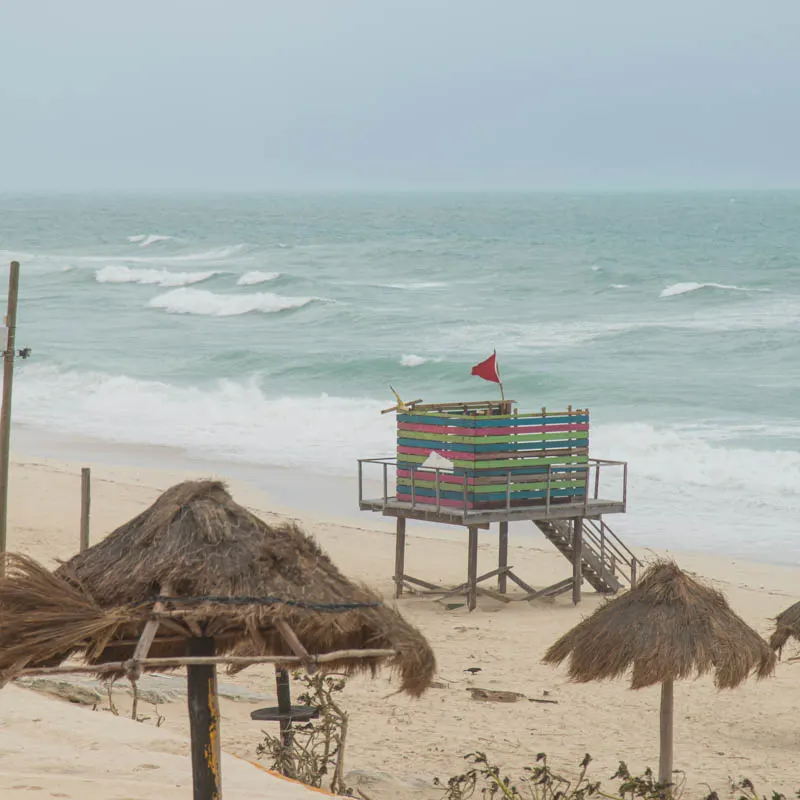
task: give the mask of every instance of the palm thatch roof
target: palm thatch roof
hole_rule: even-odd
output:
[[[234,501],[221,482],[203,481],[181,483],[165,491],[151,507],[51,573],[25,556],[10,556],[5,578],[0,579],[0,670],[6,677],[22,668],[58,664],[78,654],[91,665],[130,659],[157,597],[170,596],[165,608],[172,614],[163,619],[149,657],[184,656],[190,636],[213,636],[218,654],[292,656],[290,648],[274,626],[282,620],[289,624],[309,653],[316,655],[352,649],[392,649],[397,653],[387,664],[399,673],[402,690],[417,696],[429,686],[435,671],[435,657],[426,639],[394,609],[384,605],[373,591],[346,578],[308,535],[293,523],[268,524]],[[350,672],[380,667],[381,659],[354,659],[326,665],[330,668]]]
[[[782,649],[792,636],[800,642],[800,601],[784,610],[776,619],[776,625],[775,630],[770,638],[769,643],[772,648],[777,651]]]
[[[568,674],[574,681],[581,682],[614,678],[632,670],[631,688],[636,689],[667,681],[713,672],[717,688],[734,688],[754,672],[760,677],[768,676],[774,669],[775,657],[766,642],[731,609],[722,593],[692,578],[671,562],[661,561],[649,567],[635,588],[599,607],[595,612],[564,635],[548,649],[544,661],[553,665],[569,659]]]

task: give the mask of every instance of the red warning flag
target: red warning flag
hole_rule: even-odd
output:
[[[490,357],[476,365],[472,369],[471,374],[480,377],[484,380],[500,384],[501,382],[497,367],[497,363],[496,350]]]

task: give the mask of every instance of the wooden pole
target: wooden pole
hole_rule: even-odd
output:
[[[508,565],[508,541],[509,525],[508,521],[503,521],[499,523],[499,547],[498,568],[501,570],[498,575],[498,591],[504,595],[507,590],[507,576],[505,569]]]
[[[582,575],[582,556],[583,534],[582,526],[583,522],[582,518],[574,518],[573,523],[573,592],[572,598],[574,606],[581,602]]]
[[[303,664],[304,659],[294,656],[183,656],[185,657],[143,658],[139,661],[140,667],[157,668],[172,668],[208,664],[232,665],[244,667],[260,664]],[[13,678],[38,675],[71,674],[103,674],[113,672],[126,672],[130,667],[132,660],[89,665],[83,664],[64,665],[52,667],[37,667],[14,672]],[[382,649],[365,649],[336,651],[324,654],[312,656],[314,664],[323,664],[351,659],[378,659],[389,658],[397,655],[396,650]]]
[[[84,467],[81,471],[81,506],[80,529],[80,551],[82,552],[89,548],[90,530],[90,513],[91,499],[90,495],[91,481],[91,475],[90,468]]]
[[[292,734],[290,677],[287,670],[276,666],[276,690],[280,717],[279,726],[283,751],[282,766],[282,773],[287,777],[293,777],[292,752],[293,734]]]
[[[672,782],[673,762],[673,727],[674,683],[671,679],[662,683],[660,715],[660,756],[659,783],[667,784]]]
[[[404,566],[406,539],[406,518],[398,516],[396,520],[396,540],[395,579],[395,598],[401,598],[403,594]]]
[[[474,526],[469,526],[468,561],[467,598],[469,611],[475,610],[477,604],[477,568],[478,546],[478,528]]]
[[[5,575],[5,556],[7,549],[7,512],[11,423],[11,413],[15,348],[15,336],[20,264],[13,260],[10,265],[7,313],[6,320],[7,334],[6,347],[3,353],[3,376],[2,405],[0,409],[0,575]]]
[[[221,756],[216,668],[213,664],[189,665],[187,672],[187,688],[190,725],[194,800],[221,800]],[[204,637],[188,639],[188,652],[190,656],[214,657],[215,645],[213,638]]]

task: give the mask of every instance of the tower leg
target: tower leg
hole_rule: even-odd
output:
[[[508,539],[509,523],[505,521],[499,523],[499,543],[498,568],[502,570],[508,566]],[[505,571],[501,571],[498,576],[498,591],[504,595],[507,590],[507,575]]]
[[[395,571],[395,598],[401,598],[403,594],[404,567],[406,538],[406,518],[398,516],[396,520],[396,548]]]
[[[473,610],[477,607],[477,567],[478,545],[478,528],[473,526],[468,527],[469,535],[468,560],[467,599],[469,612]]]
[[[579,604],[581,600],[582,576],[582,556],[583,534],[583,518],[574,518],[573,524],[573,605]]]
[[[190,729],[194,800],[220,800],[222,796],[221,777],[221,756],[216,669],[214,664],[202,665],[194,664],[187,667],[187,691]],[[190,638],[188,642],[188,655],[193,656],[213,656],[215,652],[214,638]]]

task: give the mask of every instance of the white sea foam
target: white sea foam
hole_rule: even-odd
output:
[[[623,290],[629,288],[630,288],[628,284],[618,284],[614,283],[616,284],[611,284],[611,288],[614,289],[619,290]]]
[[[370,453],[392,453],[396,431],[393,421],[379,413],[385,402],[364,398],[345,398],[326,395],[267,398],[257,378],[211,381],[204,385],[176,386],[165,383],[89,372],[73,372],[32,364],[20,371],[15,387],[19,399],[17,419],[23,424],[58,433],[92,437],[127,444],[163,445],[183,449],[193,457],[219,459],[275,466],[300,467],[313,471],[351,475],[356,459]]]
[[[281,277],[281,273],[277,272],[270,272],[252,271],[241,275],[237,281],[237,285],[252,285],[272,281]]]
[[[148,235],[144,234],[140,234],[127,237],[127,240],[132,243],[138,243],[141,247],[145,247],[160,241],[166,241],[172,239],[173,237],[165,235],[152,234]]]
[[[443,282],[399,282],[397,283],[379,284],[380,287],[402,290],[418,291],[428,289],[445,287],[447,284]]]
[[[202,282],[218,274],[218,271],[187,272],[172,273],[166,270],[146,269],[135,269],[122,265],[109,265],[96,271],[96,280],[100,283],[132,283],[150,285],[156,285],[164,287],[180,287]]]
[[[287,310],[300,308],[320,299],[312,297],[288,297],[266,292],[249,294],[219,294],[204,290],[188,288],[179,288],[152,298],[148,304],[151,308],[163,309],[169,313],[224,317],[241,315],[254,312],[267,313],[275,313]]]
[[[428,362],[430,359],[413,354],[403,354],[400,360],[401,366],[408,367],[416,367]]]
[[[763,289],[751,289],[734,285],[709,282],[704,283],[690,282],[680,282],[671,285],[662,290],[659,296],[663,298],[668,297],[676,296],[705,289],[712,289],[744,292],[757,291],[766,291]]]

